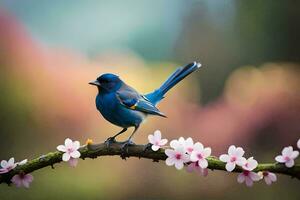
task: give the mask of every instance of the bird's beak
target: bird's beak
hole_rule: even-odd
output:
[[[88,83],[91,85],[100,86],[100,84],[98,80],[96,80]]]

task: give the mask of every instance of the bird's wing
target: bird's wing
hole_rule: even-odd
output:
[[[121,90],[117,91],[116,94],[117,98],[120,102],[121,104],[130,109],[140,111],[148,114],[157,115],[164,117],[167,117],[162,113],[149,101],[144,97],[139,94],[134,90],[131,90],[131,88],[127,88],[129,89]]]

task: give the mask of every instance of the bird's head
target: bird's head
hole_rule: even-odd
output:
[[[89,84],[99,87],[98,88],[100,92],[101,89],[108,92],[112,92],[117,90],[122,86],[122,82],[120,78],[116,75],[107,73],[108,74],[104,74],[98,77],[95,81],[89,82]]]

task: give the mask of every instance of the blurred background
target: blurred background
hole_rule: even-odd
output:
[[[121,129],[102,119],[95,106],[96,89],[87,83],[105,72],[116,73],[125,81],[142,93],[150,92],[161,84],[175,68],[195,60],[202,62],[203,68],[186,79],[168,93],[168,98],[158,106],[169,118],[150,117],[142,126],[135,138],[135,143],[147,143],[147,136],[158,128],[169,141],[180,136],[189,137],[213,148],[213,154],[217,156],[226,151],[230,144],[242,146],[246,151],[246,157],[253,156],[260,162],[273,162],[284,146],[295,145],[300,133],[300,1],[287,0],[277,1],[198,0],[190,1],[171,0],[159,1],[130,0],[122,1],[91,0],[87,1],[55,0],[1,0],[0,8],[0,160],[15,157],[17,161],[26,158],[31,159],[53,150],[68,137],[84,143],[88,137],[99,143]],[[126,161],[116,157],[81,160],[76,168],[71,168],[66,164],[55,165],[55,171],[49,167],[32,173],[35,179],[29,190],[0,185],[0,199],[86,199],[241,199],[300,199],[299,180],[279,175],[279,181],[270,187],[262,181],[249,188],[236,182],[236,175],[218,171],[210,172],[206,178],[167,167],[163,162],[153,163],[149,160],[131,158]],[[118,139],[128,137],[128,133]]]

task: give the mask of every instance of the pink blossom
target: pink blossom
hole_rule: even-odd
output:
[[[11,158],[7,161],[6,160],[2,160],[0,164],[1,166],[0,170],[0,174],[6,173],[13,169],[17,166],[18,163],[15,163],[15,161],[13,157]]]
[[[271,185],[273,183],[271,182],[275,182],[277,181],[277,177],[276,174],[272,173],[273,172],[264,171],[262,172],[258,172],[258,174],[262,179],[263,177],[267,185]]]
[[[178,170],[183,168],[184,164],[185,163],[189,162],[189,157],[186,153],[183,147],[179,147],[175,149],[167,149],[166,148],[165,153],[168,157],[166,160],[166,165],[170,166],[175,165],[175,166]]]
[[[201,168],[198,163],[199,162],[193,162],[191,163],[187,166],[186,171],[190,173],[194,172],[194,171],[199,173],[199,174],[203,176],[207,176],[208,174],[208,169],[206,168]]]
[[[202,168],[207,168],[208,164],[208,161],[205,159],[211,155],[211,148],[209,147],[204,148],[204,147],[200,142],[196,142],[194,146],[194,150],[192,152],[190,157],[191,161],[196,162],[198,162],[198,165]]]
[[[24,186],[25,188],[29,188],[30,184],[33,180],[33,176],[31,174],[27,174],[21,173],[22,174],[17,174],[12,177],[11,182],[15,185],[17,186],[15,187],[20,187]]]
[[[300,150],[300,138],[297,143],[297,146]]]
[[[298,157],[299,153],[298,151],[294,151],[292,146],[288,146],[290,147],[285,147],[282,151],[282,155],[279,155],[275,157],[275,160],[280,163],[285,163],[285,166],[289,168],[293,167],[294,165],[294,159],[296,159]]]
[[[248,187],[251,187],[252,186],[254,181],[259,181],[261,178],[257,173],[245,170],[246,171],[244,171],[238,175],[237,180],[240,184],[241,183],[245,182]]]
[[[152,145],[151,147],[153,151],[156,151],[163,146],[167,144],[168,140],[166,139],[161,139],[161,132],[158,130],[156,130],[152,136],[151,133],[148,137],[149,143],[153,144]]]
[[[219,158],[221,161],[226,162],[226,170],[230,172],[234,170],[236,166],[236,165],[241,166],[243,166],[245,164],[246,160],[243,156],[245,152],[244,151],[241,147],[237,147],[237,148],[233,145],[231,145],[228,150],[228,154],[222,154]]]
[[[74,143],[71,139],[67,138],[65,141],[65,145],[61,145],[57,146],[57,149],[62,152],[65,152],[62,157],[62,160],[67,162],[68,160],[69,162],[70,158],[75,158],[73,159],[79,158],[81,154],[80,153],[78,150],[80,148],[80,144],[79,141],[74,141]]]
[[[262,177],[258,174],[251,171],[253,170],[257,167],[258,163],[253,157],[251,157],[247,159],[242,167],[244,170],[243,172],[238,175],[237,181],[240,183],[241,183],[245,182],[248,187],[251,187],[253,185],[253,181],[259,181]]]
[[[258,163],[253,157],[249,157],[251,158],[248,158],[242,167],[244,170],[251,171],[255,169],[257,167]]]

